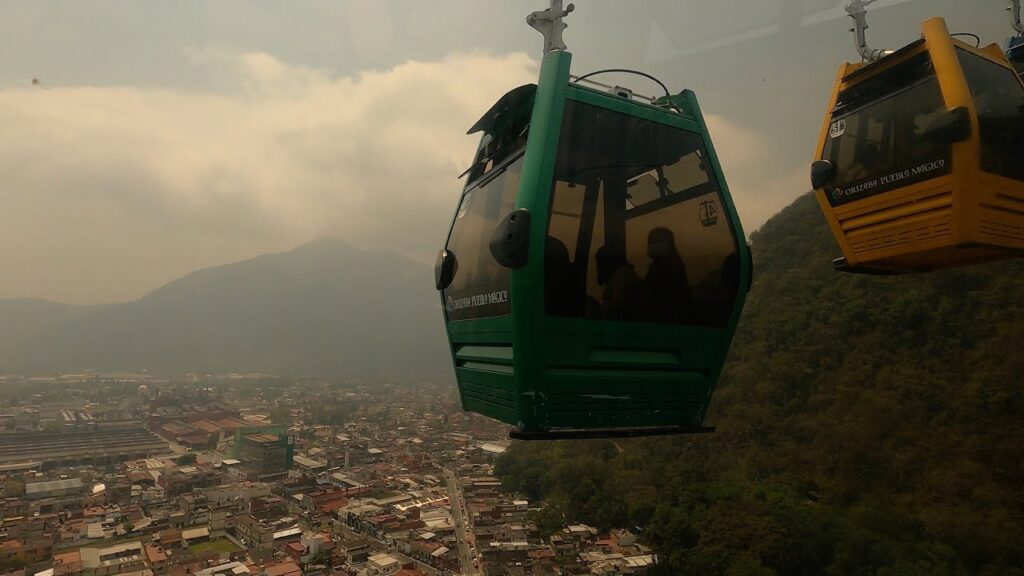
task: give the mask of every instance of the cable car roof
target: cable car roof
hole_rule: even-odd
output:
[[[516,117],[530,110],[537,87],[537,84],[530,83],[518,87],[506,93],[468,130],[466,134],[473,134],[482,131],[492,135],[500,132],[503,126],[515,121]]]
[[[866,63],[852,71],[843,77],[843,82],[852,82],[860,80],[862,77],[871,75],[879,68],[887,65],[916,50],[925,43],[925,39],[921,38],[895,51],[869,63]]]

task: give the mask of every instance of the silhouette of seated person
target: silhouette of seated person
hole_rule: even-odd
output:
[[[548,315],[565,316],[582,316],[583,299],[576,294],[575,283],[575,269],[569,258],[569,253],[564,243],[552,236],[547,236],[545,248],[544,274],[545,280],[545,310]]]
[[[713,279],[711,284],[719,284],[716,286],[712,285],[705,292],[709,298],[709,302],[702,303],[698,311],[695,305],[695,311],[702,325],[725,326],[731,317],[736,297],[739,293],[740,267],[739,252],[734,250],[724,259],[719,272],[711,277],[717,276],[717,283]]]
[[[910,149],[909,161],[916,164],[949,156],[949,143],[940,138],[936,138],[930,135],[937,123],[942,121],[948,112],[944,104],[940,104],[933,111],[916,115],[909,122],[912,126],[908,137],[909,143],[901,147],[897,142],[897,149],[906,148]],[[977,107],[978,103],[977,95],[974,100]]]
[[[638,275],[632,265],[630,265],[624,254],[612,250],[603,245],[595,254],[595,258],[597,269],[597,284],[602,287],[602,301],[599,307],[601,318],[609,320],[640,320],[640,301],[642,297],[641,283]]]
[[[651,262],[643,282],[645,315],[647,320],[656,322],[683,323],[693,320],[694,314],[691,292],[685,265],[678,253],[672,231],[662,227],[656,227],[649,232],[647,254]]]
[[[868,143],[860,150],[859,159],[859,163],[851,167],[847,174],[846,180],[849,182],[860,180],[876,174],[881,162],[881,154],[877,145],[872,143]]]

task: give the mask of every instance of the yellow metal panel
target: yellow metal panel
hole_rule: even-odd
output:
[[[948,192],[940,192],[932,196],[924,197],[916,201],[903,204],[887,210],[863,214],[857,217],[842,221],[842,227],[845,232],[850,233],[858,229],[890,222],[897,221],[925,212],[930,212],[940,209],[949,209],[952,205],[952,195]]]
[[[825,113],[825,118],[818,142],[816,159],[821,159],[823,151],[829,135],[829,129],[832,111],[835,107],[839,94],[843,87],[843,78],[848,74],[861,66],[847,63],[841,66],[837,73],[833,91]],[[844,255],[853,253],[844,235],[840,224],[827,199],[824,189],[815,189],[815,194],[834,236]]]
[[[979,241],[1004,246],[1017,250],[1024,250],[1024,182],[981,172],[977,181],[979,212]]]
[[[976,118],[976,108],[951,37],[945,22],[942,18],[932,18],[922,23],[922,30],[936,73],[947,109],[962,107],[968,108],[971,119],[971,135],[967,140],[953,144],[952,149],[953,200],[954,204],[952,224],[953,241],[959,243],[968,241],[977,234],[977,204],[972,197],[973,188],[972,183],[976,181],[980,156],[979,124]]]

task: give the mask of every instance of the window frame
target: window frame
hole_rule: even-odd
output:
[[[451,250],[451,241],[460,220],[459,215],[467,195],[486,186],[507,172],[508,168],[525,158],[526,146],[522,146],[507,155],[500,163],[481,175],[474,181],[467,183],[459,197],[455,213],[444,244],[444,250]],[[441,290],[442,308],[446,322],[460,322],[484,320],[507,317],[511,315],[511,270],[503,267],[509,275],[507,285],[504,289],[508,294],[509,308],[507,312],[495,315],[486,315],[452,319],[447,303],[451,285]],[[489,254],[488,243],[489,237],[478,239],[482,252]],[[521,185],[521,174],[520,181],[516,186],[515,198],[513,198],[513,207],[519,194]],[[458,254],[452,251],[455,255],[458,268],[463,268]],[[498,222],[499,222],[504,215],[499,215]],[[459,272],[457,268],[456,278]]]

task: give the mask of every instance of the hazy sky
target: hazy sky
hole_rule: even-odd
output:
[[[332,235],[359,245],[390,248],[429,263],[443,242],[476,138],[464,135],[468,126],[506,90],[535,79],[542,38],[523,22],[529,11],[544,8],[544,0],[342,0],[234,1],[98,0],[89,2],[0,0],[0,297],[34,297],[76,303],[130,300],[195,269],[288,249],[319,236]],[[575,74],[615,66],[654,72],[674,91],[690,87],[699,95],[747,234],[808,188],[807,172],[837,65],[855,56],[842,1],[826,0],[578,0],[566,34]],[[874,47],[899,47],[919,37],[921,19],[942,14],[954,31],[971,31],[1001,45],[1010,31],[1002,0],[881,0],[871,8],[869,39]],[[607,79],[653,95],[654,85],[614,76]]]

